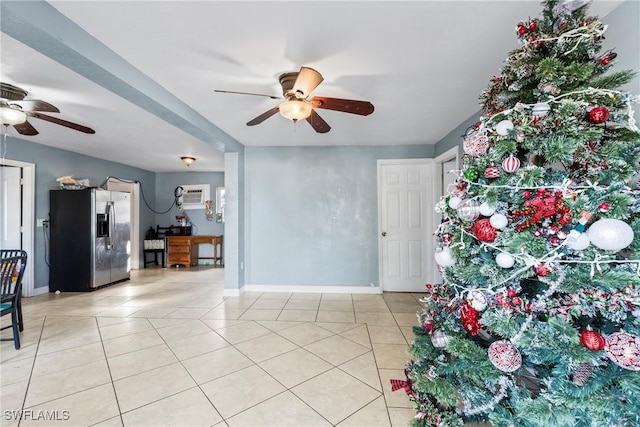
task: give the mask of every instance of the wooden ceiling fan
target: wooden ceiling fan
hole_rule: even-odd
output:
[[[43,120],[75,130],[89,134],[95,134],[94,130],[88,127],[82,125],[43,114],[41,112],[56,113],[60,112],[58,108],[44,101],[38,100],[24,100],[28,92],[20,88],[7,83],[0,83],[0,124],[7,126],[13,126],[19,134],[29,136],[40,134],[26,118],[31,117]]]
[[[283,91],[283,97],[278,96],[222,90],[214,90],[216,92],[260,96],[264,96],[273,99],[285,99],[279,105],[265,112],[248,122],[247,126],[253,126],[261,123],[265,120],[279,112],[285,117],[295,122],[302,119],[306,120],[317,133],[327,133],[331,128],[325,120],[321,118],[315,109],[325,109],[366,116],[374,112],[374,105],[367,101],[363,101],[316,96],[310,97],[311,92],[323,81],[322,75],[313,68],[302,66],[299,72],[284,73],[279,76],[279,81]]]

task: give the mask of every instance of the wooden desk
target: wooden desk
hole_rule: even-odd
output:
[[[212,259],[214,267],[218,265],[223,266],[223,235],[192,235],[190,236],[167,236],[167,259],[168,266],[179,265],[183,265],[187,267],[198,265],[198,260],[205,259]],[[198,248],[200,244],[213,244],[213,257],[200,257]]]

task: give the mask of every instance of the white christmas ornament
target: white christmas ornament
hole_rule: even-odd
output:
[[[571,237],[567,238],[566,242],[566,246],[571,249],[576,250],[584,250],[590,245],[591,241],[586,233],[581,233],[575,238]]]
[[[437,249],[434,256],[435,260],[437,264],[443,267],[449,267],[455,265],[455,260],[452,254],[450,249],[447,247],[442,247],[441,249]]]
[[[441,330],[437,329],[439,330],[435,330],[431,336],[431,340],[434,347],[438,348],[442,348],[446,347],[450,340],[450,337],[445,333]]]
[[[480,205],[479,210],[480,208],[480,214],[484,216],[489,217],[495,213],[496,208],[485,202]]]
[[[461,203],[462,201],[462,199],[456,196],[454,196],[450,198],[448,204],[451,209],[457,209]]]
[[[538,103],[533,106],[532,112],[533,116],[537,116],[541,118],[545,117],[548,113],[550,110],[550,105],[547,103]]]
[[[504,120],[500,122],[494,127],[499,136],[504,136],[508,135],[509,130],[511,130],[514,128],[514,124],[509,120]]]
[[[495,228],[499,230],[504,228],[508,225],[508,220],[506,216],[502,214],[496,213],[497,214],[493,214],[490,218],[490,224]]]
[[[487,305],[487,300],[483,292],[476,289],[469,291],[468,296],[468,300],[470,304],[474,309],[478,311],[482,311],[486,309]]]
[[[465,200],[460,203],[457,209],[458,216],[463,220],[468,222],[476,220],[480,214],[479,205],[475,199],[468,199],[470,200]]]
[[[502,268],[511,268],[515,263],[515,258],[510,254],[506,252],[502,252],[497,255],[495,260],[498,266]]]
[[[587,234],[592,244],[597,247],[604,250],[618,251],[624,249],[632,243],[634,236],[633,229],[627,224],[621,220],[609,218],[605,218],[595,222],[587,229]]]

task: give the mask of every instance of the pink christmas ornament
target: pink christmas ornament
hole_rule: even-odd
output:
[[[502,168],[505,172],[509,173],[513,173],[517,171],[520,167],[520,160],[516,157],[512,155],[509,156],[509,157],[502,161]]]
[[[635,336],[622,331],[609,335],[606,339],[605,351],[610,360],[622,368],[634,371],[640,371],[640,337]]]
[[[522,361],[521,355],[516,347],[510,342],[506,340],[499,340],[501,341],[496,341],[491,344],[488,349],[488,355],[489,359],[495,367],[504,372],[512,372],[520,368]]]

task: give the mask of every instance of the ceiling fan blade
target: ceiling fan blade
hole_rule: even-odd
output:
[[[247,121],[247,126],[253,126],[261,123],[265,120],[276,114],[279,110],[278,106],[275,107],[265,112],[248,122]]]
[[[33,117],[66,127],[82,132],[89,134],[95,134],[95,130],[85,126],[64,120],[38,113],[33,112],[29,112],[28,115]]]
[[[325,133],[329,132],[331,128],[325,120],[321,118],[315,110],[312,110],[311,114],[306,120],[313,128],[317,133]]]
[[[11,101],[10,104],[15,104],[20,106],[23,111],[38,111],[58,113],[60,112],[58,108],[44,101],[38,100],[23,100],[19,101]]]
[[[363,101],[343,99],[314,96],[311,100],[312,105],[316,108],[320,108],[366,116],[370,114],[374,111],[374,105],[367,101]]]
[[[278,96],[262,94],[252,93],[234,91],[220,90],[214,90],[214,92],[223,93],[237,94],[246,95],[258,96],[267,97],[271,99],[282,99],[282,97]]]
[[[308,97],[313,90],[323,81],[323,77],[319,72],[314,69],[307,67],[301,67],[295,82],[292,89],[294,94],[297,98],[303,99]]]
[[[19,134],[29,136],[38,135],[39,133],[28,121],[22,122],[24,123],[13,125],[13,126]]]

